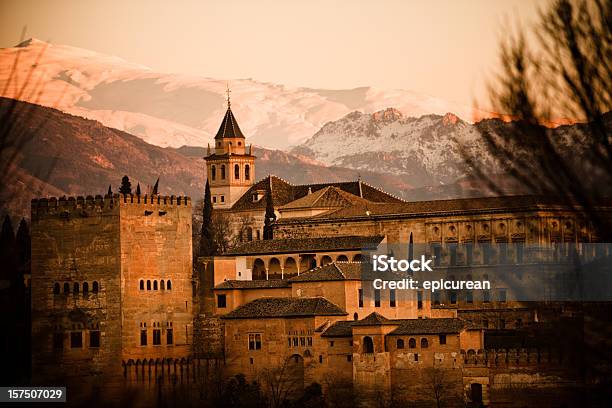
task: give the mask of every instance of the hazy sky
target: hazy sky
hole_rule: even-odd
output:
[[[72,45],[119,56],[127,60],[143,64],[159,71],[193,74],[225,79],[248,78],[289,85],[339,89],[366,86],[407,89],[470,104],[474,96],[483,97],[483,79],[491,76],[497,66],[498,44],[507,21],[519,21],[526,27],[535,20],[538,12],[549,0],[452,0],[440,1],[381,0],[377,1],[289,0],[280,1],[238,0],[149,0],[143,1],[127,0],[0,0],[0,47],[8,47],[18,43],[23,26],[27,26],[26,38],[35,37],[55,43]]]

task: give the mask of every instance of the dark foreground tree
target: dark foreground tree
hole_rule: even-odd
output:
[[[208,178],[205,185],[205,191],[202,215],[202,224],[200,238],[200,256],[211,256],[216,254],[216,250],[213,238],[213,211],[210,188]]]
[[[126,195],[131,194],[131,183],[128,176],[126,174],[122,179],[120,189],[119,187],[119,192],[120,194],[124,194]]]
[[[509,115],[513,121],[510,132],[497,132],[494,124],[480,126],[483,141],[502,171],[529,193],[553,198],[561,203],[581,211],[585,218],[595,229],[600,240],[607,242],[612,238],[612,224],[609,217],[603,217],[596,207],[612,195],[612,119],[610,111],[612,104],[612,3],[600,0],[556,0],[548,10],[540,12],[540,21],[534,33],[535,42],[527,44],[526,35],[521,33],[512,36],[501,45],[502,72],[489,89],[491,105],[495,111]],[[495,175],[481,165],[479,158],[464,151],[464,155],[473,172],[487,183],[488,188],[501,194],[502,190]],[[575,119],[584,123],[573,128],[565,127],[554,129],[543,125],[554,123],[557,118]]]
[[[270,176],[270,182],[267,187],[265,196],[266,202],[266,207],[264,224],[263,239],[265,240],[269,240],[273,239],[273,224],[276,219],[276,216],[274,210],[274,206],[272,194],[272,190],[271,186],[272,180]]]

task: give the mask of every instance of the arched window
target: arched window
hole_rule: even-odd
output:
[[[147,290],[151,290],[151,281],[149,280],[147,280]]]
[[[365,336],[363,340],[363,353],[374,353],[374,347],[372,338],[368,336]]]
[[[144,290],[145,288],[144,284],[144,280],[140,280],[140,290]]]
[[[226,176],[226,170],[225,165],[221,165],[221,179],[224,180]]]
[[[155,281],[153,281],[153,290],[158,290],[158,283],[155,279]]]
[[[166,281],[162,280],[160,282],[160,290],[165,290],[165,282]]]
[[[92,287],[92,291],[94,294],[98,293],[99,289],[99,285],[97,281],[94,281]]]
[[[247,163],[247,165],[245,165],[244,173],[245,175],[245,180],[250,180],[250,167]]]
[[[428,340],[426,338],[422,338],[421,341],[421,348],[427,348],[428,346]]]
[[[251,227],[247,227],[247,241],[252,241],[253,239],[253,231]]]
[[[63,290],[64,294],[68,294],[70,291],[70,287],[69,283],[65,282],[63,286]]]
[[[211,177],[213,181],[216,179],[216,167],[217,166],[213,165],[211,167]]]
[[[167,285],[167,290],[171,290],[172,288],[171,281],[169,280],[167,280],[167,284],[166,287]]]
[[[416,339],[414,338],[410,338],[409,341],[409,348],[413,349],[416,348]]]
[[[404,349],[404,340],[402,339],[398,339],[396,345],[397,343],[397,349]]]
[[[240,166],[237,164],[235,164],[234,169],[234,176],[237,181],[240,177]]]
[[[89,289],[88,284],[88,282],[84,282],[82,288],[84,297],[85,296],[89,295],[88,294]]]
[[[75,294],[75,295],[79,293],[79,283],[77,282],[76,281],[73,285],[73,294]]]
[[[56,295],[60,294],[60,284],[57,282],[54,284],[53,293]]]
[[[359,313],[355,312],[353,318],[354,316],[354,320],[357,321],[359,318],[358,314]]]

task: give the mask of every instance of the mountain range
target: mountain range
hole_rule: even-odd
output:
[[[116,57],[65,45],[55,45],[34,38],[11,48],[0,49],[0,95],[59,109],[64,112],[96,120],[104,125],[136,135],[151,144],[163,147],[206,146],[215,134],[226,107],[226,87],[230,85],[232,107],[244,132],[254,144],[273,149],[286,149],[300,144],[312,136],[326,123],[340,118],[354,111],[372,113],[392,106],[407,116],[453,112],[468,121],[475,117],[489,117],[493,114],[430,96],[405,90],[364,87],[337,90],[297,87],[261,82],[251,79],[234,79],[198,77],[156,72],[144,66],[126,61]]]

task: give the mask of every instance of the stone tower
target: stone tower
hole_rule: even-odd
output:
[[[213,208],[228,209],[246,192],[253,183],[255,175],[255,168],[254,164],[255,158],[252,154],[252,146],[247,147],[245,143],[245,137],[240,129],[231,109],[230,92],[228,87],[227,94],[227,110],[215,138],[214,152],[208,147],[206,159],[208,179],[210,184]]]

